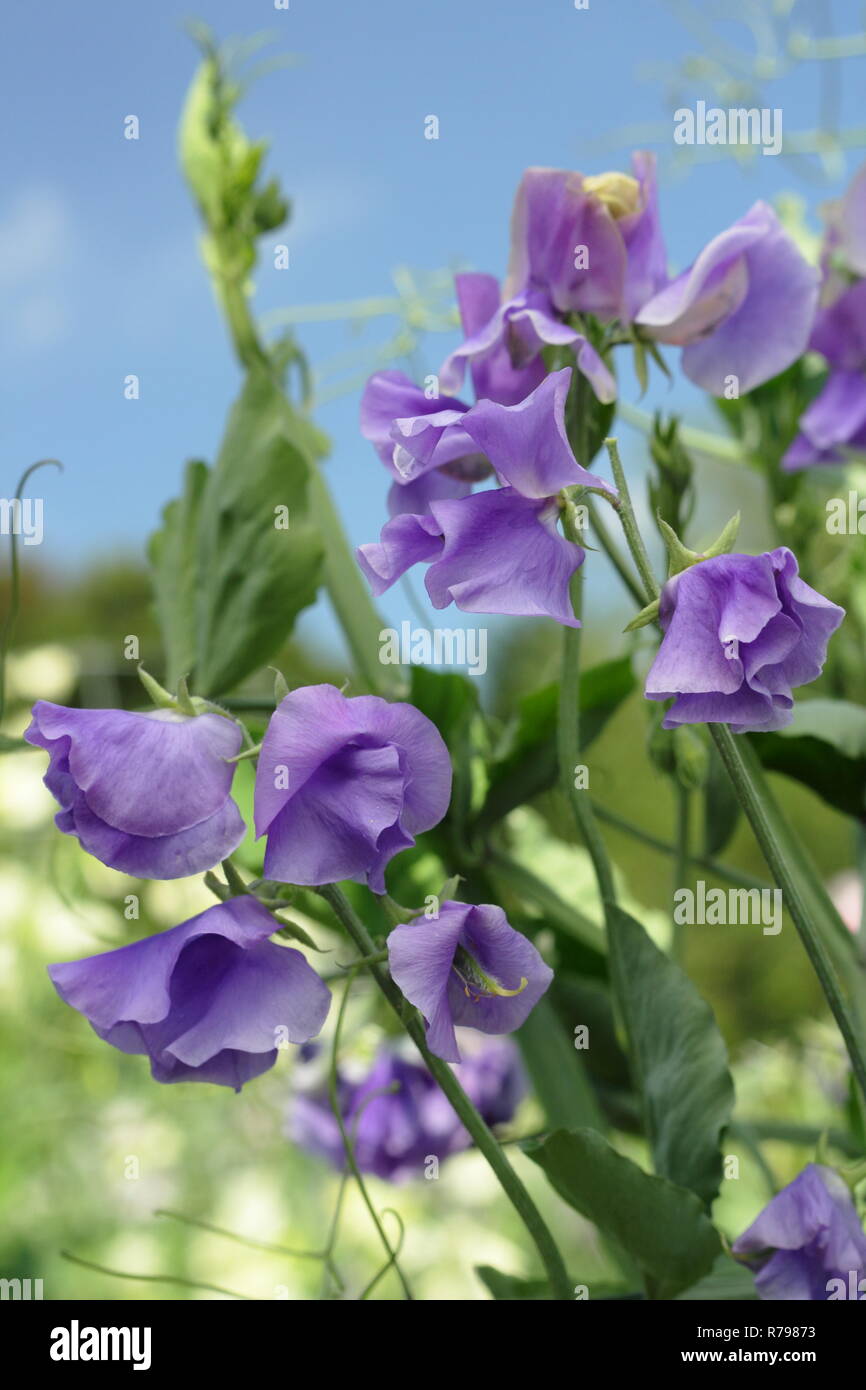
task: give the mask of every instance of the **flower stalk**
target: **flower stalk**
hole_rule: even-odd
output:
[[[433,1054],[428,1048],[423,1027],[416,1015],[405,1008],[405,1000],[383,965],[373,960],[368,967],[372,977],[405,1029],[460,1120],[487,1161],[532,1238],[547,1274],[554,1297],[558,1300],[571,1300],[573,1292],[560,1252],[538,1209],[494,1136],[469,1098],[449,1065]],[[315,890],[329,905],[363,957],[374,957],[378,955],[376,943],[339,887],[331,883]]]

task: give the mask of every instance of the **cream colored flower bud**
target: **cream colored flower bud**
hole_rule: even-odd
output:
[[[618,220],[636,213],[640,206],[640,186],[637,179],[627,174],[613,171],[598,175],[586,177],[583,182],[584,191],[597,197],[609,210],[613,218]]]

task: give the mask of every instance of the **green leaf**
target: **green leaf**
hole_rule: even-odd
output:
[[[197,544],[201,499],[208,480],[209,470],[203,461],[190,461],[186,466],[182,496],[168,503],[162,514],[162,528],[150,537],[148,552],[152,573],[156,613],[162,637],[165,666],[165,682],[173,691],[181,678],[192,670],[196,658],[195,599],[197,576]]]
[[[507,753],[493,766],[488,794],[479,818],[479,828],[487,828],[519,805],[556,784],[558,769],[557,738],[558,686],[556,682],[526,696],[520,703],[516,726]],[[596,665],[583,673],[580,682],[581,744],[584,750],[600,733],[607,722],[636,687],[629,657],[622,657]]]
[[[496,1301],[519,1301],[552,1300],[552,1295],[548,1283],[543,1280],[529,1280],[503,1273],[490,1266],[477,1266],[475,1272]]]
[[[846,814],[862,819],[866,816],[866,708],[846,701],[818,698],[795,703],[792,723],[779,732],[752,734],[750,740],[761,762],[768,770],[783,773],[808,786],[830,805]]]
[[[757,1301],[758,1296],[755,1287],[754,1276],[748,1267],[721,1253],[708,1274],[697,1283],[676,1296],[677,1301]]]
[[[438,672],[414,664],[411,668],[410,702],[435,724],[446,743],[450,746],[461,736],[468,720],[477,712],[479,705],[477,688],[471,678],[456,672]]]
[[[213,696],[231,689],[273,656],[290,632],[298,613],[315,600],[323,559],[323,545],[309,510],[310,460],[316,451],[318,436],[308,422],[293,412],[266,372],[252,370],[231,413],[218,459],[212,471],[199,463],[188,468],[183,496],[166,509],[162,529],[152,538],[149,546],[160,623],[166,648],[169,684],[191,671],[190,686],[198,695]]]
[[[608,924],[611,969],[614,991],[626,1032],[633,1076],[642,1101],[646,1132],[657,1174],[693,1191],[708,1208],[716,1197],[722,1176],[721,1137],[730,1119],[735,1097],[724,1043],[712,1013],[684,972],[654,944],[642,926],[618,907],[610,906]]]
[[[561,1197],[629,1253],[643,1272],[651,1297],[669,1299],[698,1281],[709,1272],[721,1251],[718,1233],[708,1219],[696,1195],[664,1179],[647,1173],[614,1149],[603,1136],[591,1129],[573,1131],[559,1130],[543,1140],[524,1144],[526,1153],[544,1172]]]
[[[516,1035],[522,1055],[548,1124],[552,1128],[604,1128],[601,1114],[583,1062],[582,1053],[576,1050],[549,1000],[545,997],[538,1002]]]
[[[431,671],[421,666],[411,666],[410,701],[437,726],[448,747],[454,771],[453,785],[448,820],[462,840],[466,834],[469,820],[484,794],[484,765],[479,746],[482,721],[476,718],[479,712],[477,688],[471,677],[454,672]]]

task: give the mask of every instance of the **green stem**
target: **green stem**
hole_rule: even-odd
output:
[[[562,667],[559,692],[557,743],[561,790],[572,810],[580,834],[590,856],[604,909],[617,901],[612,868],[603,839],[595,818],[588,790],[575,788],[576,769],[580,762],[580,677],[581,631],[579,627],[564,627]],[[582,609],[582,577],[579,570],[572,576],[570,592],[575,619],[580,620]],[[578,544],[578,531],[575,523],[570,502],[567,498],[563,516],[563,530],[568,539]]]
[[[239,1233],[215,1225],[207,1221],[168,1209],[156,1209],[153,1213],[154,1217],[170,1218],[179,1222],[263,1252],[293,1258],[313,1260],[325,1259],[324,1252],[300,1250],[245,1236]]]
[[[490,1130],[464,1091],[450,1066],[432,1053],[427,1046],[425,1030],[416,1016],[405,1017],[404,997],[382,964],[369,965],[370,972],[380,990],[403,1025],[458,1117],[489,1164],[534,1242],[547,1273],[556,1300],[571,1300],[573,1292],[561,1255],[540,1213]],[[337,885],[326,885],[316,890],[330,906],[362,955],[374,957],[377,953],[377,946],[367,929]]]
[[[219,271],[213,274],[213,282],[218,301],[222,307],[237,355],[243,367],[247,370],[262,366],[271,372],[272,365],[268,354],[260,340],[249,306],[246,290],[236,275]]]
[[[730,1123],[729,1132],[733,1138],[738,1136],[742,1124],[746,1124],[759,1141],[782,1142],[807,1148],[815,1148],[824,1134],[833,1146],[848,1157],[857,1158],[862,1156],[862,1147],[855,1137],[841,1130],[792,1122],[769,1120],[749,1120],[741,1122],[735,1120]]]
[[[710,731],[772,875],[784,895],[785,901],[847,1047],[853,1069],[862,1093],[866,1097],[866,1055],[860,1021],[850,1006],[837,969],[839,949],[829,947],[836,933],[832,906],[822,889],[820,895],[803,874],[803,859],[794,859],[790,853],[792,837],[787,825],[780,825],[781,815],[770,800],[768,790],[759,780],[755,769],[747,767],[735,737],[726,724],[710,724]],[[858,968],[852,954],[850,966]]]
[[[654,836],[629,820],[593,801],[595,813],[598,819],[610,825],[649,847],[668,856],[674,856],[677,852],[676,846]],[[738,886],[749,888],[765,889],[769,886],[766,881],[726,865],[710,856],[690,855],[689,860],[692,865],[702,868],[717,877]]]
[[[599,509],[590,498],[585,500],[593,530],[604,552],[605,552],[630,595],[641,608],[644,604],[642,593],[600,514]]]
[[[8,652],[18,615],[20,603],[20,574],[16,527],[12,525],[9,532],[10,552],[10,583],[9,606],[0,635],[0,724],[5,716],[6,667]],[[26,469],[19,480],[13,500],[21,502],[24,489],[31,475],[40,468],[49,465],[63,469],[59,460],[49,458],[37,461]]]
[[[249,1296],[213,1284],[192,1280],[180,1275],[140,1274],[111,1268],[76,1255],[68,1251],[60,1250],[60,1257],[79,1266],[117,1278],[138,1282],[158,1284],[172,1284],[196,1290],[216,1293],[232,1298],[247,1301]]]
[[[355,1156],[353,1143],[346,1128],[340,1104],[339,1093],[338,1061],[342,1028],[352,984],[358,970],[354,966],[349,973],[339,1008],[332,1045],[328,1081],[329,1099],[339,1130],[348,1164],[386,1253],[389,1267],[393,1266],[407,1301],[413,1301],[412,1292],[399,1264],[397,1253],[393,1249],[369,1194]]]
[[[660,589],[657,581],[636,520],[626,477],[620,457],[617,440],[609,437],[604,441],[610,458],[612,471],[619,495],[617,508],[624,535],[645,588],[645,602],[649,603],[659,596]]]

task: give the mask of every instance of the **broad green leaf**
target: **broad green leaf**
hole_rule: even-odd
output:
[[[752,1272],[745,1266],[725,1254],[720,1254],[709,1273],[697,1283],[675,1296],[678,1301],[756,1301],[758,1297]]]
[[[409,701],[435,724],[445,741],[450,746],[461,734],[467,722],[478,709],[478,692],[472,678],[456,672],[432,671],[421,666],[412,665]]]
[[[148,553],[152,571],[156,613],[162,636],[165,664],[164,680],[171,690],[175,689],[180,678],[191,672],[196,658],[195,598],[198,575],[197,546],[201,499],[210,472],[203,461],[190,461],[185,468],[183,494],[164,507],[161,529],[150,537]]]
[[[214,694],[233,688],[252,671],[268,661],[288,635],[299,612],[315,600],[323,558],[323,543],[309,515],[308,492],[311,451],[315,434],[310,425],[290,410],[284,397],[264,372],[249,373],[242,394],[232,411],[220,453],[201,501],[196,678],[199,693]],[[288,508],[288,530],[275,525],[280,508]]]
[[[754,734],[750,738],[762,764],[769,770],[786,774],[811,788],[829,804],[846,814],[859,818],[866,814],[866,708],[846,701],[819,698],[798,701],[794,706],[792,723],[779,732]]]
[[[558,763],[556,733],[558,709],[558,684],[551,684],[527,696],[521,701],[516,726],[508,751],[492,769],[489,791],[478,823],[485,828],[506,815],[517,806],[554,785],[557,779]],[[598,735],[606,723],[636,686],[629,658],[624,657],[599,664],[583,673],[580,682],[581,746],[586,749]]]
[[[708,1208],[717,1194],[722,1175],[721,1137],[731,1117],[734,1094],[725,1045],[712,1013],[684,972],[654,944],[642,926],[621,909],[611,906],[608,925],[611,971],[615,995],[625,1028],[634,1081],[642,1101],[645,1126],[656,1172],[682,1187],[691,1189]]]
[[[449,814],[449,822],[461,839],[465,836],[467,824],[483,798],[486,787],[484,764],[478,737],[483,736],[482,721],[475,718],[479,710],[477,690],[471,677],[454,672],[431,671],[421,666],[411,666],[410,701],[435,724],[449,748],[454,771]]]
[[[272,657],[289,634],[299,612],[315,600],[323,559],[323,545],[308,508],[311,465],[320,436],[306,420],[294,413],[264,370],[251,371],[232,411],[218,459],[211,471],[199,463],[188,468],[183,496],[165,510],[163,527],[149,542],[158,610],[166,649],[170,685],[187,672],[194,693],[211,697],[231,689]]]
[[[536,1005],[516,1035],[534,1089],[543,1108],[548,1125],[552,1128],[604,1128],[603,1120],[583,1062],[583,1054],[575,1048],[549,999],[545,996]]]
[[[695,1194],[658,1176],[647,1174],[629,1159],[618,1153],[603,1136],[590,1128],[574,1131],[558,1130],[545,1139],[523,1145],[528,1156],[539,1165],[562,1198],[626,1250],[640,1268],[646,1280],[649,1294],[657,1299],[669,1299],[706,1276],[721,1251],[719,1237]]]

